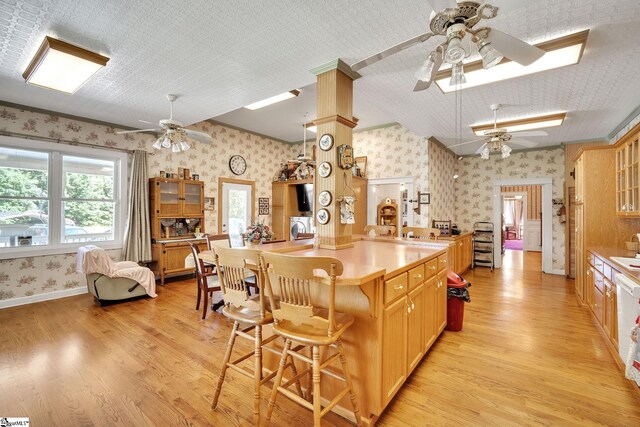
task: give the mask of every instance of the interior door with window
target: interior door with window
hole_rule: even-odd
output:
[[[242,234],[251,223],[253,216],[253,198],[254,182],[247,182],[246,184],[235,182],[220,182],[222,198],[221,219],[221,226],[218,227],[221,233],[229,233],[232,247],[243,246]]]

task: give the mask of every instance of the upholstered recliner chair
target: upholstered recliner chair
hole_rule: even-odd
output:
[[[144,295],[156,297],[155,286],[155,277],[149,268],[140,266],[132,261],[114,262],[103,249],[92,244],[78,248],[76,271],[86,274],[88,290],[100,305],[110,302],[125,300]]]

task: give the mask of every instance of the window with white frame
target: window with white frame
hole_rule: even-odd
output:
[[[126,190],[127,154],[95,148],[72,146],[1,136],[0,141],[0,258],[70,252],[87,243],[94,243],[106,248],[121,247],[126,211]]]

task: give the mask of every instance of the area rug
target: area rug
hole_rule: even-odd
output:
[[[509,250],[517,250],[522,251],[523,249],[523,241],[521,240],[505,240],[505,248]]]

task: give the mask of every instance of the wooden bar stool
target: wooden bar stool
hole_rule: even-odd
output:
[[[340,337],[354,321],[351,315],[335,312],[335,295],[336,277],[343,273],[343,265],[339,260],[329,257],[299,257],[263,252],[261,256],[263,260],[263,266],[269,266],[269,274],[266,278],[269,288],[275,286],[280,295],[279,308],[272,310],[274,318],[273,331],[285,339],[285,343],[266,414],[266,420],[268,424],[279,392],[295,402],[313,411],[314,426],[319,427],[323,416],[328,412],[348,393],[357,425],[361,424],[357,402]],[[345,382],[345,388],[323,408],[321,404],[320,385],[322,373]],[[286,363],[289,356],[311,365],[301,373],[292,372],[292,377],[285,384],[281,384],[285,369],[293,364]],[[307,383],[307,401],[295,394],[288,388],[306,374],[313,380]],[[315,308],[311,297],[319,292],[329,292],[328,309]],[[337,359],[341,362],[344,377],[327,367]],[[336,352],[329,356],[327,350],[324,360],[320,361],[320,347],[334,348]],[[314,274],[314,270],[323,270],[329,277],[319,277]],[[311,348],[311,358],[299,352],[307,347]],[[300,344],[292,348],[294,342]],[[271,284],[269,278],[276,282]]]
[[[215,252],[217,269],[219,273],[224,302],[223,314],[234,322],[224,359],[222,369],[218,379],[212,403],[212,409],[216,409],[226,374],[227,369],[230,368],[254,380],[254,425],[258,426],[260,421],[260,386],[276,376],[276,371],[263,375],[262,354],[263,349],[279,354],[279,350],[265,346],[279,337],[275,334],[263,340],[262,333],[262,326],[273,323],[273,317],[267,309],[266,297],[273,305],[273,295],[262,290],[256,295],[249,297],[246,269],[253,270],[256,274],[256,281],[258,288],[262,286],[260,270],[259,250],[240,248],[228,248],[213,245],[212,248]],[[254,350],[244,354],[230,362],[236,337],[242,337],[254,342]],[[255,356],[253,373],[244,369],[238,365],[252,356]],[[294,373],[293,359],[289,358],[289,363]],[[297,386],[299,394],[303,394],[298,380]],[[243,328],[239,328],[242,322]]]

